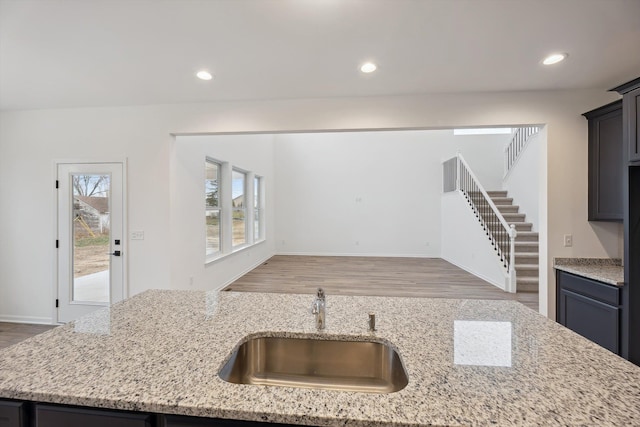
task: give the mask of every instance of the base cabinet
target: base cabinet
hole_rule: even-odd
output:
[[[69,407],[43,404],[36,404],[35,411],[35,427],[141,427],[152,427],[151,419],[153,417],[149,414],[114,411],[99,409]]]
[[[26,403],[7,400],[0,400],[0,427],[27,427]]]
[[[615,353],[620,355],[620,321],[621,317],[620,298],[620,291],[618,287],[561,271],[557,271],[557,318],[559,323],[590,340]]]
[[[128,411],[59,405],[16,400],[0,399],[0,427],[264,427],[283,427],[289,425],[272,423],[196,417],[147,413]]]

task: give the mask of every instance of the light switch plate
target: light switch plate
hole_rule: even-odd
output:
[[[564,236],[564,247],[572,247],[573,243],[573,238],[571,234],[567,234],[565,235]]]
[[[144,231],[132,231],[130,234],[130,239],[133,240],[144,240]]]

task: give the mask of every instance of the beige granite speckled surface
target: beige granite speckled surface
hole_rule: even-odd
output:
[[[311,295],[299,295],[188,291],[148,291],[122,303],[0,351],[0,397],[131,410],[312,425],[384,426],[421,425],[539,425],[604,426],[640,425],[640,368],[626,361],[514,301],[499,301],[327,296],[327,329],[318,335],[310,312]],[[410,379],[407,387],[397,393],[381,394],[230,384],[220,379],[216,374],[231,352],[246,336],[251,335],[306,335],[348,339],[374,339],[392,343],[399,351]],[[378,332],[367,332],[367,312],[376,312]]]
[[[620,287],[624,285],[624,270],[621,263],[621,259],[593,258],[554,258],[554,267],[555,269],[564,271]]]

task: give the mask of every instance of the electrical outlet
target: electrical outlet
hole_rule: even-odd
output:
[[[130,236],[131,240],[144,240],[144,231],[132,231],[130,234]]]
[[[573,243],[573,238],[571,234],[567,234],[565,235],[564,236],[564,247],[572,247]]]

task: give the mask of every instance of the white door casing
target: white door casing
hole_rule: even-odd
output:
[[[64,323],[74,320],[99,308],[107,306],[126,298],[125,276],[126,263],[124,162],[61,163],[56,164],[57,180],[57,278],[56,284],[57,301],[57,323]],[[74,191],[73,179],[85,181],[86,191]],[[102,181],[96,193],[89,196],[100,176]]]

